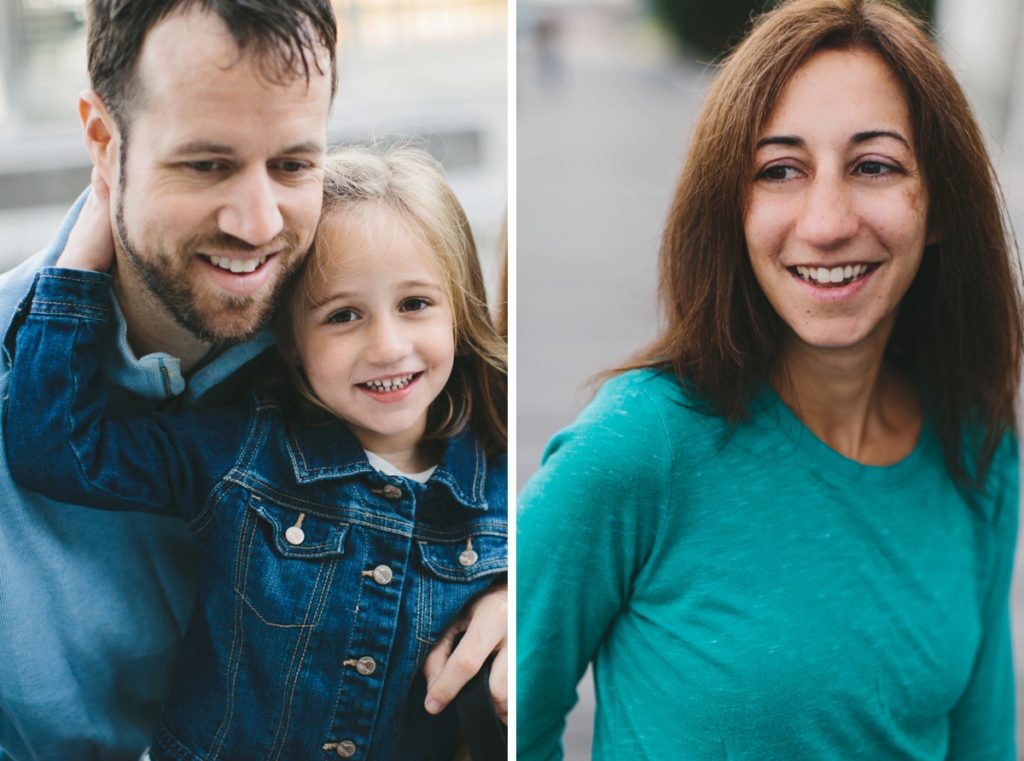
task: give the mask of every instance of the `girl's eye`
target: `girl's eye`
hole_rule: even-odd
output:
[[[358,319],[358,314],[353,309],[342,309],[332,313],[326,318],[325,322],[335,324],[352,322]]]
[[[403,301],[400,308],[400,311],[407,312],[412,312],[421,311],[430,306],[430,302],[428,300],[421,298],[410,298]]]
[[[773,182],[780,182],[796,178],[799,174],[795,167],[784,165],[772,165],[762,170],[757,174],[755,179]]]

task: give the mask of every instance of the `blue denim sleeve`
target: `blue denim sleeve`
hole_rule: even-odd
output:
[[[114,510],[132,510],[192,517],[202,511],[212,487],[232,465],[254,413],[249,405],[192,411],[179,415],[157,414],[117,415],[108,408],[108,396],[101,363],[103,347],[114,339],[109,274],[50,268],[37,274],[30,303],[17,334],[5,413],[5,444],[13,477],[22,485],[61,502]]]

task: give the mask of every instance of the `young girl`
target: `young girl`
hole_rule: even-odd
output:
[[[17,341],[7,422],[12,471],[20,482],[55,499],[109,509],[178,514],[186,518],[199,546],[199,593],[177,672],[149,753],[154,761],[197,759],[451,759],[458,735],[453,711],[431,717],[423,708],[425,685],[420,670],[429,648],[466,604],[507,569],[506,347],[489,322],[479,265],[465,215],[433,160],[419,150],[347,148],[331,156],[326,173],[323,214],[314,246],[283,309],[279,358],[269,358],[258,371],[288,382],[266,382],[239,404],[176,415],[106,416],[100,352],[111,311],[108,274],[81,270],[95,254],[70,245],[55,268],[40,272]]]

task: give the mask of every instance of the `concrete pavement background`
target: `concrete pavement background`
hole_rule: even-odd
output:
[[[527,34],[536,17],[520,18],[518,81],[517,150],[517,479],[519,487],[536,467],[545,444],[555,431],[572,421],[593,391],[584,384],[590,376],[619,362],[655,334],[656,261],[661,227],[697,108],[707,83],[700,67],[676,62],[644,21],[619,6],[592,6],[563,14],[564,25],[556,29],[555,53],[538,51],[536,38]],[[593,686],[589,671],[580,688],[581,700],[570,716],[565,736],[565,761],[589,760],[594,706]],[[527,596],[519,596],[518,605],[529,605]]]
[[[669,51],[649,21],[626,2],[557,7],[557,21],[539,41],[532,33],[545,13],[520,1],[518,86],[517,365],[518,486],[522,485],[537,465],[545,444],[552,434],[573,419],[592,394],[585,381],[595,373],[622,360],[656,333],[655,271],[660,232],[699,103],[710,81],[709,69],[696,63],[685,63]],[[566,761],[589,759],[594,705],[590,672],[580,685],[580,701],[570,717],[565,738]],[[1024,676],[1024,585],[1017,581],[1013,594],[1019,693]],[[1009,176],[1002,178],[1010,189],[1023,174],[997,150],[997,162]],[[1022,702],[1018,696],[1018,746],[1024,748]],[[521,594],[518,604],[529,605],[529,598]],[[1017,577],[1024,572],[1018,559]]]

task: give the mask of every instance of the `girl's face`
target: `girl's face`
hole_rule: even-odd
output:
[[[901,85],[878,54],[859,50],[818,52],[797,70],[782,92],[756,147],[744,227],[752,269],[769,302],[802,342],[816,348],[842,348],[869,345],[883,348],[894,324],[898,306],[919,268],[925,246],[929,243],[927,190],[915,153],[908,105]]]
[[[294,333],[300,363],[316,396],[350,427],[364,448],[384,456],[415,452],[425,430],[428,407],[444,388],[452,371],[455,351],[453,319],[449,298],[432,251],[397,213],[371,204],[330,214],[321,222],[322,270],[309,269],[309,295],[295,320]]]

